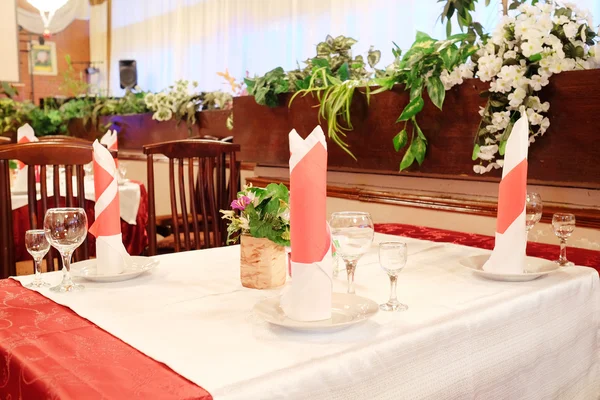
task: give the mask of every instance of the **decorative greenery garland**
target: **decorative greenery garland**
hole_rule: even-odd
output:
[[[509,6],[507,0],[502,1],[504,15],[510,10],[519,10],[516,17],[505,17],[492,37],[470,16],[478,0],[447,0],[440,19],[446,22],[448,39],[437,40],[419,31],[412,46],[403,56],[397,45],[392,50],[396,60],[383,71],[374,69],[381,53],[371,50],[369,64],[374,71],[367,71],[361,58],[351,59],[351,48],[357,41],[341,36],[334,39],[330,36],[317,46],[317,56],[306,61],[306,68],[286,73],[280,66],[263,76],[245,80],[250,94],[255,96],[257,103],[274,107],[278,105],[278,94],[296,91],[290,103],[299,95],[314,94],[320,102],[319,117],[328,120],[328,136],[354,158],[343,138],[352,128],[350,106],[357,87],[366,95],[368,103],[370,96],[391,89],[399,83],[410,93],[409,103],[401,112],[397,122],[404,122],[404,128],[392,139],[396,151],[408,146],[400,165],[400,172],[416,162],[420,165],[424,160],[427,148],[427,140],[417,121],[418,114],[424,107],[423,92],[425,88],[433,104],[441,110],[445,99],[445,91],[469,78],[477,77],[484,82],[491,82],[490,89],[482,94],[489,98],[486,108],[480,111],[482,120],[475,138],[473,160],[481,160],[474,168],[475,173],[484,173],[501,166],[504,147],[514,122],[524,113],[528,115],[531,126],[539,127],[531,131],[530,143],[545,132],[550,121],[542,115],[550,106],[532,94],[547,84],[551,75],[566,70],[600,67],[600,53],[589,17],[573,6],[563,7],[553,2],[541,3],[536,0],[516,0]],[[465,33],[450,36],[453,15]],[[371,92],[368,85],[376,85],[381,87]]]

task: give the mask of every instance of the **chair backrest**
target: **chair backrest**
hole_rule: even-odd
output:
[[[4,136],[0,136],[0,145],[9,144],[11,143],[11,138],[9,137]]]
[[[28,166],[27,189],[30,229],[40,228],[47,209],[51,207],[78,207],[85,208],[84,166],[92,161],[92,148],[91,143],[42,141],[22,144],[16,144],[0,146],[0,212],[3,216],[0,226],[0,278],[16,274],[10,182],[9,160],[19,160]],[[74,257],[75,261],[89,258],[87,240],[76,251]],[[60,168],[63,164],[65,168],[65,194],[64,203],[60,198]],[[51,167],[53,172],[52,186],[53,190],[53,202],[48,196],[47,171]],[[54,259],[58,254],[52,249],[47,256],[47,270],[54,270]],[[41,199],[39,205],[37,200],[36,179],[36,170],[35,166],[39,166],[40,186]],[[73,176],[76,176],[76,192],[73,187]]]
[[[46,141],[65,141],[81,143],[85,144],[89,144],[93,143],[89,140],[82,138],[72,136],[64,135],[45,135],[47,136],[42,136],[38,137],[38,140],[43,142]]]
[[[174,239],[174,249],[177,253],[183,249],[191,250],[193,241],[196,249],[224,246],[226,242],[226,226],[218,210],[228,208],[237,194],[237,184],[228,186],[228,182],[239,182],[239,174],[235,153],[240,151],[240,145],[207,140],[187,139],[147,145],[142,148],[147,157],[147,171],[149,195],[149,255],[156,255],[156,215],[154,169],[154,155],[163,155],[169,159],[169,188],[172,220],[177,221],[180,212],[184,222],[180,230],[179,224],[173,223]],[[187,163],[187,185],[184,169]],[[191,215],[191,227],[187,222]],[[177,192],[179,196],[179,208],[177,202]],[[183,233],[183,247],[180,234]],[[175,169],[179,172],[176,178]]]

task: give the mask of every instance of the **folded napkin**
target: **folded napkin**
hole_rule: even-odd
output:
[[[118,174],[114,160],[109,151],[96,140],[93,145],[94,182],[96,203],[94,208],[95,214],[95,221],[88,231],[96,237],[96,259],[98,275],[109,275],[120,274],[130,262],[130,258],[122,242],[118,181]]]
[[[515,124],[506,145],[502,178],[499,188],[497,222],[495,238],[495,247],[489,260],[484,264],[483,269],[490,272],[511,273],[524,273],[527,240],[526,227],[526,207],[528,155],[528,135],[529,131],[527,118],[524,114]]]
[[[108,130],[102,137],[100,140],[100,143],[106,146],[109,150],[118,151],[118,144],[117,131],[115,130]],[[116,161],[117,166],[118,165],[118,161]]]
[[[282,309],[289,318],[300,321],[317,321],[331,318],[332,290],[332,273],[331,238],[327,222],[326,206],[327,146],[324,133],[318,125],[304,141],[294,129],[289,133],[290,149],[290,211],[291,257],[291,285],[282,297],[281,304]]]
[[[14,188],[19,191],[27,191],[27,184],[28,166],[19,160],[18,163],[18,169],[14,184]],[[36,137],[33,129],[30,125],[26,123],[26,124],[17,129],[17,141],[19,144],[33,142],[37,142],[38,138]]]

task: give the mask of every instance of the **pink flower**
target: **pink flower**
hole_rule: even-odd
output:
[[[235,210],[239,210],[241,211],[245,210],[246,206],[252,202],[252,200],[247,196],[243,195],[238,198],[231,203],[231,208]]]

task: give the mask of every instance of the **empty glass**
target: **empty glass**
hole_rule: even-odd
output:
[[[397,276],[404,267],[407,261],[407,244],[402,242],[384,242],[379,245],[379,259],[381,267],[388,273],[390,280],[391,290],[388,302],[380,305],[379,308],[384,311],[403,311],[408,309],[407,305],[400,303],[397,299]]]
[[[553,215],[552,224],[553,230],[555,234],[560,240],[560,250],[559,259],[554,262],[558,263],[561,266],[571,266],[575,264],[567,260],[566,253],[566,244],[567,240],[571,235],[574,231],[576,222],[575,215],[568,213],[557,213]]]
[[[338,212],[332,214],[330,222],[331,233],[333,242],[336,243],[336,254],[344,260],[348,278],[348,287],[347,292],[351,294],[355,294],[354,283],[354,277],[357,263],[364,253],[368,252],[372,243],[374,235],[374,226],[370,214],[365,212]]]
[[[44,219],[44,228],[47,238],[51,245],[59,251],[62,257],[63,265],[63,278],[61,283],[56,286],[49,289],[56,292],[69,292],[84,289],[82,285],[73,283],[70,273],[70,267],[71,257],[74,250],[82,244],[86,237],[87,233],[87,217],[83,208],[54,208],[48,210]]]
[[[526,226],[527,236],[529,236],[529,233],[534,226],[541,220],[543,208],[543,203],[541,197],[538,193],[532,192],[528,192],[526,198]]]
[[[27,250],[34,260],[35,268],[34,274],[35,272],[34,281],[24,286],[30,288],[38,288],[51,285],[48,283],[43,281],[41,277],[41,264],[44,257],[48,252],[50,248],[50,245],[46,237],[44,230],[28,230],[25,234],[25,244]]]

